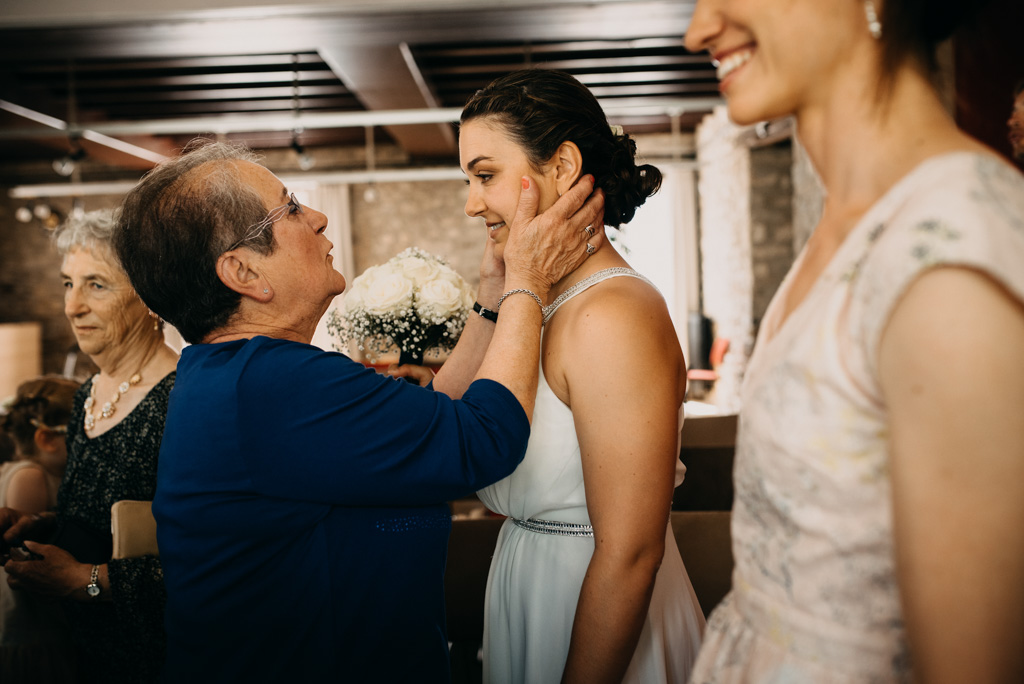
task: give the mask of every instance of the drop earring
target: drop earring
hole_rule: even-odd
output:
[[[873,0],[864,0],[864,9],[870,35],[876,40],[880,40],[882,36],[882,26],[879,20]]]

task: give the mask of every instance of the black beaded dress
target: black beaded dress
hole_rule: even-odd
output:
[[[83,602],[70,600],[64,602],[77,648],[81,683],[158,682],[164,659],[165,641],[163,619],[166,596],[159,557],[151,556],[111,561],[111,505],[118,500],[152,500],[156,489],[157,465],[170,392],[176,379],[174,371],[155,385],[141,402],[115,426],[94,438],[87,437],[83,429],[84,404],[94,381],[85,382],[76,395],[67,435],[68,462],[64,478],[58,493],[57,510],[58,530],[52,543],[71,552],[80,562],[107,563],[112,601]]]

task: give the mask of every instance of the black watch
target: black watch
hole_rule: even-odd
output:
[[[474,302],[473,306],[473,310],[482,317],[495,323],[498,321],[498,312],[485,308],[478,302]]]

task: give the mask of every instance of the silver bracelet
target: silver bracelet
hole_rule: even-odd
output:
[[[517,288],[506,292],[502,295],[498,301],[497,308],[499,312],[503,301],[509,296],[518,293],[528,294],[536,301],[543,312],[543,303],[541,299],[537,294],[530,290],[521,288]]]

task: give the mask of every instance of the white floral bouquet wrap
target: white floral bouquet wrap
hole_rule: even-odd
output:
[[[426,350],[450,351],[455,345],[463,329],[475,297],[465,281],[445,260],[412,246],[383,264],[371,267],[354,279],[346,292],[343,310],[332,310],[328,320],[328,331],[344,345],[353,340],[372,363],[396,346],[400,349],[400,363],[422,364]]]

